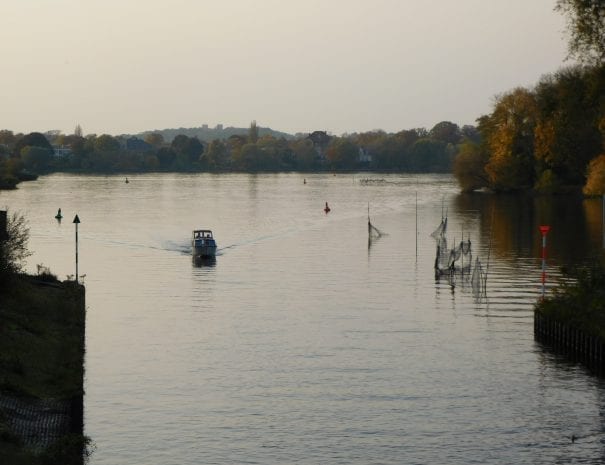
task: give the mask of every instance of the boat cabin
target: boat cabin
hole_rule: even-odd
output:
[[[194,240],[203,238],[206,239],[211,239],[213,238],[212,231],[210,230],[194,230],[193,233],[193,238]]]

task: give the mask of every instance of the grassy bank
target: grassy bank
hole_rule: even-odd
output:
[[[605,267],[601,265],[594,266],[574,271],[571,275],[574,279],[572,283],[564,284],[554,291],[553,295],[544,299],[537,304],[535,310],[550,318],[605,340]]]
[[[36,420],[50,409],[44,405],[77,405],[77,400],[83,397],[85,307],[84,302],[84,288],[72,282],[59,282],[53,279],[20,275],[4,283],[0,303],[0,395],[6,404],[30,406]],[[0,463],[31,464],[62,463],[81,463],[80,452],[86,440],[80,431],[74,433],[73,423],[69,427],[69,432],[41,450],[28,444],[32,435],[41,434],[32,427],[25,440],[18,431],[19,417],[7,407],[0,410]],[[73,416],[73,409],[68,408],[68,416]]]

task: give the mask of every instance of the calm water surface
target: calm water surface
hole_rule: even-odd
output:
[[[193,175],[155,174],[131,176],[127,185],[122,176],[51,175],[0,194],[0,205],[26,213],[31,230],[29,272],[42,263],[62,278],[74,274],[75,234],[72,215],[79,214],[80,271],[87,287],[86,432],[97,445],[91,464],[396,464],[605,463],[605,384],[582,367],[557,358],[533,341],[532,307],[540,293],[540,223],[553,225],[549,241],[549,282],[557,281],[557,266],[582,261],[602,250],[601,203],[564,199],[525,199],[459,195],[452,177],[444,175]],[[466,281],[435,281],[433,270],[435,243],[430,235],[447,211],[450,242],[471,238],[474,252],[489,268],[486,297],[475,296]],[[212,228],[220,248],[216,263],[196,268],[191,262],[189,236],[194,228]],[[387,234],[369,245],[367,232],[368,202],[373,224]],[[66,217],[61,225],[53,219],[59,206]],[[326,200],[333,210],[327,215],[322,210]]]

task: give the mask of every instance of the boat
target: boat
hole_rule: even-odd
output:
[[[217,246],[211,230],[202,229],[200,230],[194,230],[192,240],[192,251],[194,258],[199,258],[204,259],[216,257],[216,252]]]

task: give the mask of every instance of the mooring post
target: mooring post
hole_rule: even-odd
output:
[[[542,237],[542,299],[544,299],[545,295],[546,269],[546,237],[551,227],[547,225],[543,225],[539,227]]]

